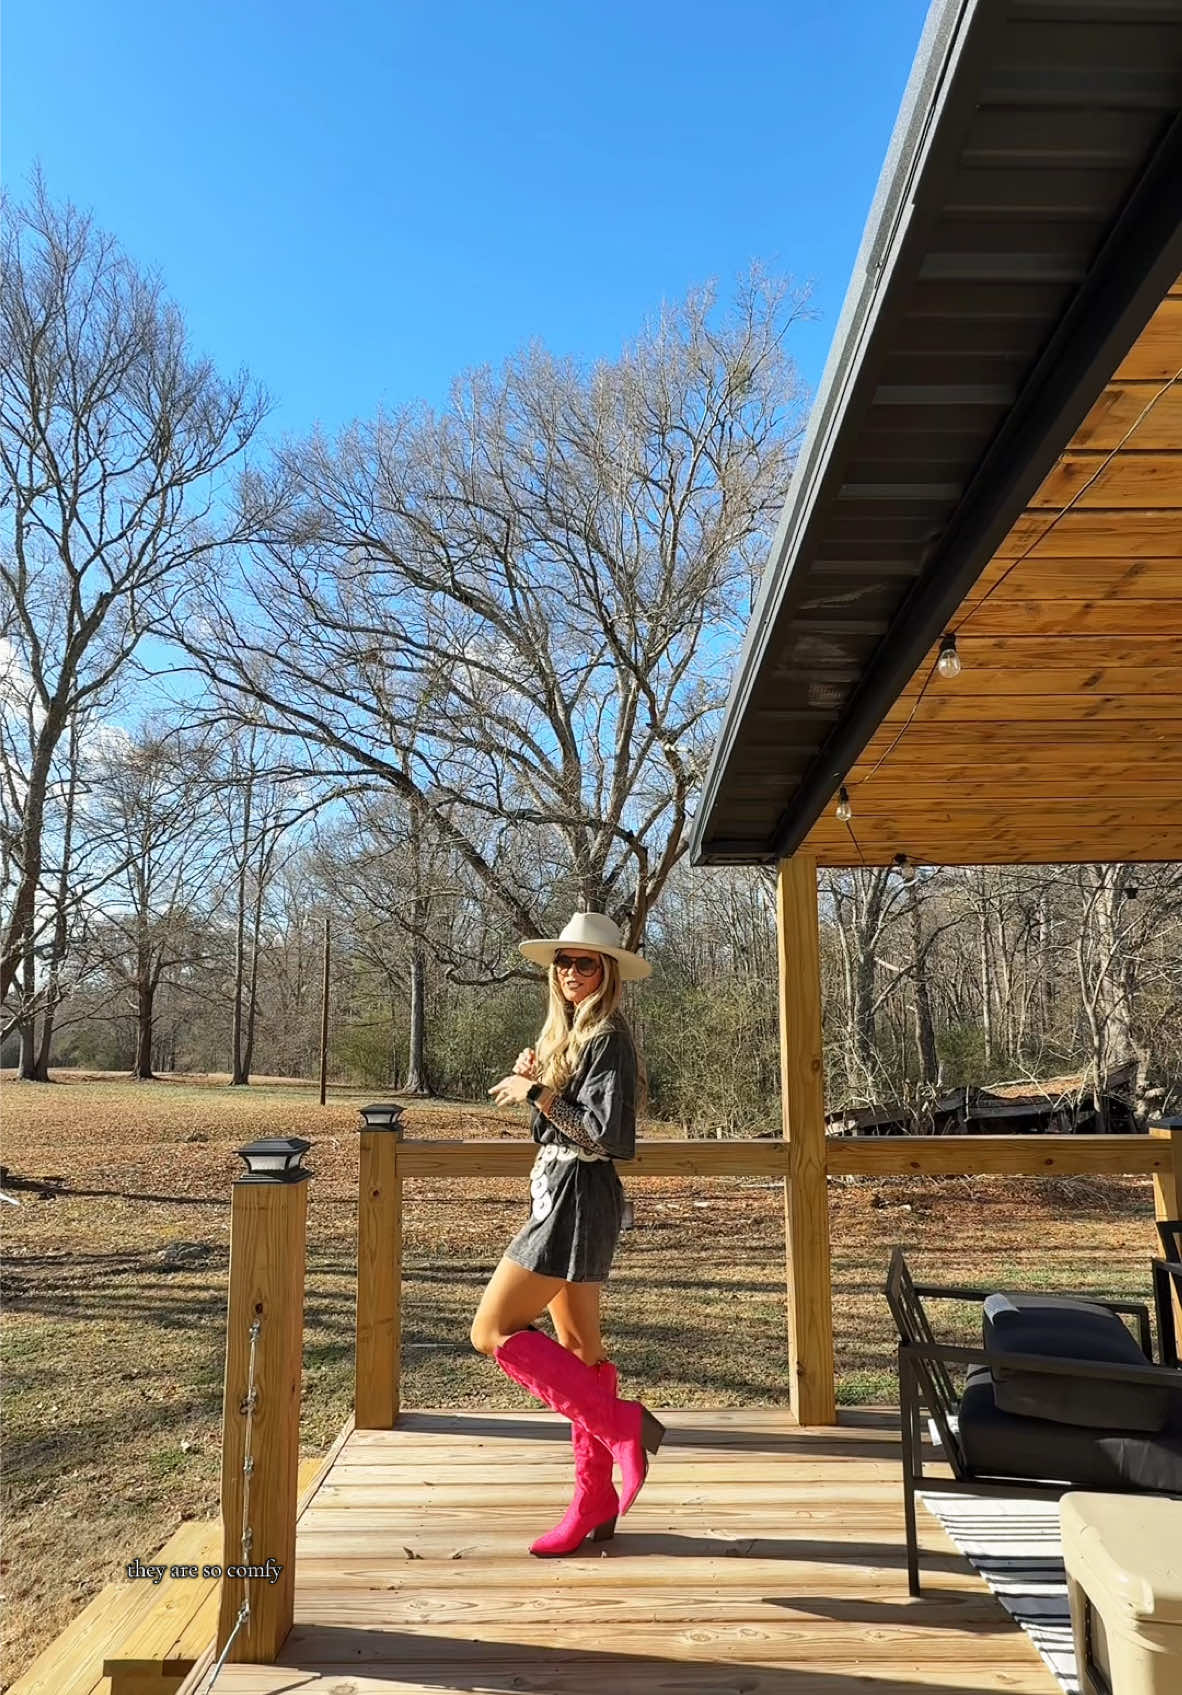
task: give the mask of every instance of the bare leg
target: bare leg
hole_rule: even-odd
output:
[[[600,1306],[602,1283],[572,1283],[566,1282],[548,1304],[558,1341],[587,1365],[594,1366],[606,1360],[600,1329]]]
[[[503,1256],[483,1293],[471,1326],[470,1339],[475,1350],[491,1357],[499,1346],[513,1334],[528,1327],[547,1307],[556,1294],[567,1286],[563,1279],[542,1276]]]

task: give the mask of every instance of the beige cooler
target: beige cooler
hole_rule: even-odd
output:
[[[1060,1520],[1080,1683],[1084,1695],[1182,1695],[1182,1499],[1148,1495],[1070,1492],[1061,1499]]]

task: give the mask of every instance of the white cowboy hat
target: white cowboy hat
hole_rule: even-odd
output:
[[[581,947],[611,956],[617,961],[621,979],[625,981],[641,980],[652,974],[652,965],[639,955],[622,947],[618,926],[606,914],[590,911],[578,911],[569,921],[558,938],[534,939],[519,943],[519,949],[528,960],[543,965],[551,964],[556,953],[564,949]]]

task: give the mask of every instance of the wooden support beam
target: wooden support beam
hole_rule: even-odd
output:
[[[792,1411],[801,1425],[836,1424],[821,1016],[821,996],[816,861],[799,854],[778,863],[777,910],[783,1134],[788,1144],[789,1166],[785,1190],[790,1388]]]
[[[1150,1137],[1170,1156],[1168,1164],[1154,1174],[1155,1219],[1182,1219],[1182,1119],[1171,1118],[1150,1123]],[[1182,1346],[1182,1296],[1174,1289],[1174,1320],[1177,1337]],[[1155,1252],[1160,1254],[1160,1249],[1155,1242]]]
[[[403,1226],[402,1215],[401,1128],[396,1124],[363,1127],[360,1137],[357,1304],[355,1362],[355,1424],[358,1429],[394,1429],[400,1403],[400,1360]]]
[[[244,1598],[250,1614],[234,1637],[227,1661],[273,1665],[293,1624],[307,1206],[307,1170],[290,1173],[245,1175],[232,1188],[221,1500],[224,1568],[217,1631],[217,1650],[220,1654],[234,1631]]]
[[[1182,1120],[1173,1120],[1151,1122],[1150,1136],[1168,1156],[1162,1166],[1154,1171],[1155,1218],[1182,1218]]]

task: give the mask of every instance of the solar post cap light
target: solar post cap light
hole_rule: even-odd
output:
[[[401,1119],[404,1109],[399,1103],[376,1103],[358,1109],[366,1128],[390,1131],[398,1135],[402,1133]]]
[[[236,1150],[247,1166],[247,1173],[237,1181],[264,1183],[290,1183],[305,1179],[311,1174],[301,1166],[303,1154],[313,1145],[302,1137],[258,1139]]]

